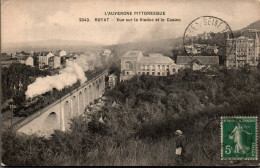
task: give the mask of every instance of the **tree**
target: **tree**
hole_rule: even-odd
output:
[[[257,66],[258,70],[260,70],[260,64],[259,62]]]
[[[201,37],[199,36],[198,40],[197,41],[200,45],[203,41]]]

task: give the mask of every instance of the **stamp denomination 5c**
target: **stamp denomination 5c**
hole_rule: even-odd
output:
[[[257,117],[221,117],[221,159],[224,160],[257,160],[258,158],[257,153],[258,155],[257,148]]]

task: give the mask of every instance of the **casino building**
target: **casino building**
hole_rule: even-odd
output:
[[[143,74],[157,76],[165,76],[168,74],[173,74],[178,73],[179,66],[175,64],[173,60],[168,57],[164,56],[163,55],[158,53],[152,53],[147,55],[149,56],[144,56],[141,51],[127,51],[121,58],[121,67],[120,82],[123,81],[127,80],[131,78],[135,75],[141,75]]]

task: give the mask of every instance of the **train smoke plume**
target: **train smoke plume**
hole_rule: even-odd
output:
[[[83,68],[77,64],[78,63],[72,61],[66,60],[66,68],[62,69],[59,73],[59,74],[52,76],[41,77],[37,78],[35,82],[29,85],[27,91],[25,92],[26,98],[32,98],[38,95],[40,95],[50,91],[53,89],[61,90],[66,87],[72,86],[74,84],[79,80],[81,84],[85,82],[87,79],[84,72]]]

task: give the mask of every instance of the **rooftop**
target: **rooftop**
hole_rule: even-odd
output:
[[[149,53],[149,55],[148,53],[149,57],[163,57],[163,55],[159,53]]]
[[[113,74],[109,75],[109,77],[116,77],[115,73],[111,73]]]
[[[187,65],[191,63],[189,62],[191,62],[195,60],[195,61],[200,63],[204,65],[210,65],[219,64],[219,57],[217,56],[177,56],[177,59],[176,64],[183,65]]]
[[[233,39],[226,39],[229,40],[253,40],[255,39],[251,38],[245,36],[241,36]]]
[[[140,51],[129,51],[125,53],[122,57],[139,57],[137,56],[141,53],[142,55],[142,52]]]
[[[159,64],[165,64],[174,63],[174,61],[170,58],[159,53],[149,53],[148,56],[143,56],[142,52],[140,51],[129,51],[125,53],[122,57],[125,57],[138,58],[139,55],[141,55],[140,59],[140,63],[143,64],[152,64],[150,63]]]
[[[146,64],[146,63],[148,64],[152,63],[157,64],[163,63],[161,64],[170,63],[174,63],[174,61],[170,58],[159,53],[150,53],[152,54],[147,54],[150,56],[145,56],[140,59],[140,62]]]

